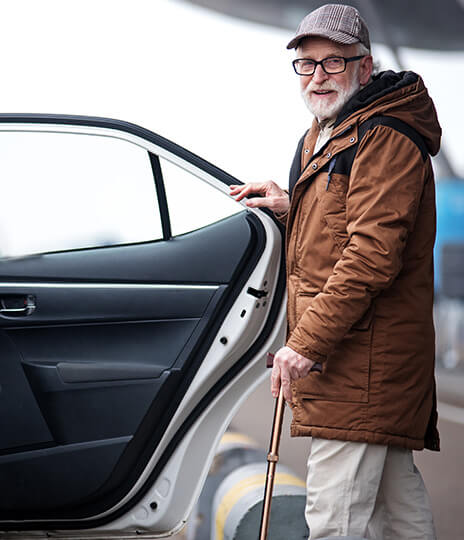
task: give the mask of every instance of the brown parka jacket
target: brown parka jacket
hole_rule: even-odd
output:
[[[301,173],[293,190],[287,218],[288,347],[322,365],[322,369],[292,383],[293,399],[292,435],[393,445],[419,450],[425,448],[439,450],[434,376],[433,275],[433,251],[436,221],[434,179],[430,157],[438,152],[441,134],[434,106],[420,77],[412,72],[395,73],[391,71],[380,74],[348,102],[338,116],[330,139],[318,153],[312,155],[319,131],[316,121],[305,136],[301,156]],[[358,139],[365,122],[379,116],[396,119],[410,127],[422,144],[417,144],[411,134],[382,123],[369,129]],[[351,148],[355,151],[350,159],[345,159]]]

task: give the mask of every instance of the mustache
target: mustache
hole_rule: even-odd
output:
[[[335,82],[330,80],[326,80],[321,84],[314,83],[314,81],[311,81],[302,92],[303,96],[309,96],[309,93],[313,91],[330,90],[339,91],[340,89],[339,85]]]

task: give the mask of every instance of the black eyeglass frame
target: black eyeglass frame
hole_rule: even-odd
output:
[[[346,71],[346,67],[348,62],[356,61],[362,59],[367,55],[361,55],[359,56],[348,57],[336,56],[330,56],[325,58],[320,61],[317,61],[310,58],[298,58],[293,60],[292,64],[296,74],[302,76],[313,76],[316,70],[318,65],[320,65],[324,72],[329,75],[342,73]],[[323,64],[326,61],[333,58],[342,59],[344,60],[344,66],[342,70],[334,72],[328,72],[325,68]],[[302,60],[309,60],[314,62],[314,69],[312,73],[308,74],[299,73],[297,70],[297,63]]]

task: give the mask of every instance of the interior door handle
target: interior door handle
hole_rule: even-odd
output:
[[[6,296],[0,299],[0,314],[6,316],[15,317],[26,316],[31,315],[35,311],[36,307],[35,297],[32,295],[27,295],[23,296],[19,295],[15,295],[13,296]]]

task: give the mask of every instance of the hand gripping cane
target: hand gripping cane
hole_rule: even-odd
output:
[[[263,506],[259,536],[259,540],[267,540],[271,506],[276,467],[279,457],[278,453],[282,428],[285,406],[285,401],[283,395],[282,386],[280,386],[278,397],[276,399],[271,437],[269,452],[267,456],[267,462],[268,462],[265,487]],[[272,368],[274,356],[272,353],[268,353],[265,367]],[[312,367],[310,371],[322,371],[320,363],[316,363]]]

